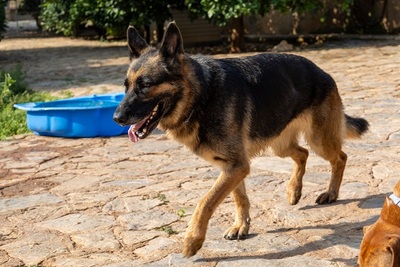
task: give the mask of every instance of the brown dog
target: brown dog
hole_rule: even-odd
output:
[[[232,192],[236,207],[235,223],[223,233],[225,238],[230,240],[247,238],[250,226],[249,201],[246,193],[244,180],[250,171],[250,160],[269,147],[280,157],[291,157],[295,163],[287,191],[289,204],[297,204],[301,197],[302,183],[309,151],[299,145],[299,137],[303,135],[312,150],[330,163],[332,170],[331,180],[327,189],[315,200],[319,204],[327,204],[337,200],[347,158],[341,147],[345,137],[358,138],[368,129],[368,123],[365,119],[352,117],[344,113],[343,106],[336,84],[332,77],[308,60],[302,57],[293,55],[265,53],[247,57],[224,59],[215,59],[200,55],[192,56],[184,53],[182,37],[176,23],[170,23],[165,32],[160,50],[148,45],[133,27],[129,27],[127,35],[131,61],[124,84],[126,94],[114,114],[114,120],[121,125],[131,125],[128,136],[134,143],[148,137],[157,126],[166,132],[168,136],[183,144],[196,154],[220,169],[221,173],[215,183],[197,206],[187,229],[184,245],[183,255],[187,257],[193,256],[201,247],[205,239],[208,223],[212,214],[223,200]]]
[[[364,237],[361,244],[358,262],[360,267],[400,267],[400,190],[400,180],[395,187],[394,192],[389,198],[387,196],[379,218],[373,225],[364,227]]]

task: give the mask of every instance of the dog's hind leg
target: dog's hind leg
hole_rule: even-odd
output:
[[[294,166],[292,174],[288,184],[287,191],[288,200],[289,204],[293,205],[297,204],[301,197],[302,185],[302,180],[305,173],[306,163],[308,156],[308,150],[297,145],[290,149],[290,156],[294,161]]]
[[[310,127],[311,120],[309,113],[304,113],[296,119],[291,122],[280,134],[277,138],[273,139],[270,144],[270,147],[276,155],[283,158],[286,157],[290,157],[294,160],[294,165],[293,169],[287,188],[287,195],[289,204],[293,205],[297,204],[301,197],[302,185],[302,180],[305,173],[306,163],[309,155],[308,150],[298,145],[298,141],[300,133],[303,132]]]
[[[321,194],[315,201],[319,204],[328,204],[337,200],[339,194],[339,190],[342,180],[347,159],[347,155],[342,150],[342,145],[345,132],[345,117],[340,97],[335,89],[319,107],[314,110],[312,131],[305,134],[305,136],[312,150],[313,150],[321,157],[330,162],[332,170],[329,186],[327,191]]]
[[[234,189],[237,195],[237,193],[241,191],[240,186],[244,179],[250,171],[250,167],[248,161],[238,161],[233,164],[227,164],[212,187],[202,199],[196,208],[187,229],[184,242],[184,246],[182,254],[186,257],[190,257],[196,254],[196,253],[201,247],[205,239],[208,223],[211,216],[217,207]],[[235,189],[239,186],[239,189]]]
[[[341,184],[344,171],[347,159],[347,155],[342,151],[340,151],[340,154],[336,157],[330,160],[330,163],[332,168],[332,172],[330,181],[328,189],[328,191],[321,194],[320,194],[316,200],[316,203],[321,204],[328,204],[337,200],[339,193],[339,189]]]
[[[250,224],[250,217],[249,213],[250,203],[246,193],[245,184],[243,180],[233,191],[232,194],[234,198],[236,208],[236,212],[235,221],[233,225],[224,232],[224,238],[229,240],[240,239],[245,239],[248,235]]]

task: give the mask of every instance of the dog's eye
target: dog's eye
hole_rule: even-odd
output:
[[[136,86],[138,93],[144,93],[144,91],[150,87],[151,87],[151,84],[147,82],[138,82]]]
[[[141,88],[146,88],[150,87],[150,84],[148,83],[142,83],[141,86]]]

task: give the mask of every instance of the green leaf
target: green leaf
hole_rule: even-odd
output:
[[[211,10],[208,10],[207,14],[208,18],[212,18],[214,14],[214,10],[213,9],[209,9]]]

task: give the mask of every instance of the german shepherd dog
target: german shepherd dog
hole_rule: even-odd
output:
[[[244,239],[248,235],[250,223],[249,210],[250,204],[246,193],[244,179],[250,172],[250,159],[268,147],[279,157],[291,157],[294,161],[294,169],[288,184],[287,193],[289,203],[295,205],[301,197],[302,181],[309,152],[297,143],[302,134],[312,150],[331,164],[332,173],[328,189],[315,200],[319,204],[331,203],[337,200],[347,157],[342,150],[342,144],[345,137],[359,138],[368,128],[368,122],[361,118],[354,118],[344,114],[343,107],[336,84],[330,76],[310,61],[302,57],[293,55],[265,53],[241,58],[217,59],[199,55],[191,56],[184,52],[182,37],[177,25],[173,22],[168,25],[159,49],[149,46],[133,27],[128,27],[127,36],[131,60],[125,81],[126,94],[114,114],[114,120],[121,125],[131,125],[128,133],[131,140],[137,142],[151,134],[157,126],[170,137],[183,144],[196,154],[222,170],[215,183],[198,204],[189,223],[184,241],[183,254],[186,258],[195,255],[204,242],[209,219],[220,203],[232,192],[236,207],[235,223],[223,234],[226,239]]]

